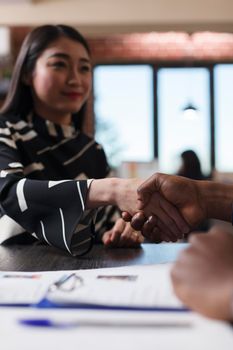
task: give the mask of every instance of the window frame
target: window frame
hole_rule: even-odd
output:
[[[209,92],[210,100],[209,98],[210,122],[210,159],[211,171],[215,170],[215,145],[216,147],[215,138],[215,114],[214,97],[215,93],[214,88],[215,83],[214,79],[214,70],[215,66],[224,64],[228,64],[232,65],[233,61],[225,61],[223,60],[216,62],[201,61],[195,62],[191,59],[190,62],[184,61],[175,62],[171,61],[149,61],[151,60],[130,61],[132,60],[121,62],[113,60],[110,62],[99,62],[94,65],[93,68],[94,69],[99,66],[105,66],[116,65],[120,66],[133,65],[148,65],[152,67],[153,71],[153,122],[153,150],[154,158],[158,158],[159,148],[158,119],[158,73],[159,69],[164,68],[204,68],[208,70],[210,79],[209,84]]]

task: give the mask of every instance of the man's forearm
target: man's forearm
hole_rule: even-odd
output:
[[[210,181],[198,181],[198,186],[202,202],[206,209],[207,217],[227,221],[231,221],[232,215],[233,190],[233,185],[222,184]]]

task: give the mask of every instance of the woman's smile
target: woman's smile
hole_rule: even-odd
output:
[[[69,98],[69,99],[74,100],[82,99],[83,97],[83,93],[77,92],[73,91],[75,92],[66,92],[64,93],[63,91],[62,95]]]

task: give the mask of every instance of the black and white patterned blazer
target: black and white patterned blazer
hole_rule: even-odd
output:
[[[93,219],[95,215],[95,230],[100,235],[112,227],[113,223],[119,215],[117,209],[110,206],[99,210],[96,218],[96,211],[85,211],[85,201],[88,188],[92,178],[103,178],[108,176],[110,172],[103,149],[93,139],[81,132],[74,126],[60,126],[31,113],[25,120],[16,116],[10,118],[0,117],[0,223],[0,243],[10,242],[26,232],[49,244],[65,250],[74,255],[84,252],[93,237]]]

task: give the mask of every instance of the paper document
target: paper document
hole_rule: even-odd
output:
[[[25,304],[25,305],[37,303],[45,296],[50,285],[55,281],[61,276],[61,272],[15,272],[0,272],[0,305],[16,305]]]
[[[174,294],[171,286],[170,273],[171,264],[156,264],[158,265],[120,267],[118,268],[108,268],[85,270],[46,272],[0,272],[0,305],[23,305],[38,304],[41,300],[46,300],[58,306],[90,307],[92,306],[110,308],[141,308],[145,309],[154,308],[180,308],[184,307]]]
[[[47,299],[55,303],[64,305],[68,304],[75,305],[91,305],[111,307],[142,308],[183,308],[182,304],[175,296],[171,285],[170,274],[171,264],[160,264],[162,265],[139,266],[134,266],[117,268],[90,270],[82,270],[71,274],[64,284],[52,292],[48,293]]]

